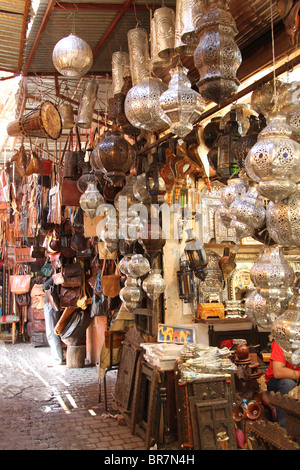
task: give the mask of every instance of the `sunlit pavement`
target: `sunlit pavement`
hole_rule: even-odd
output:
[[[118,424],[117,413],[114,409],[112,400],[116,377],[116,371],[110,371],[107,376],[108,398],[108,411],[105,411],[103,401],[98,402],[98,393],[97,366],[86,366],[82,368],[69,368],[65,365],[50,367],[46,366],[50,361],[50,349],[46,347],[40,348],[34,348],[30,343],[6,344],[0,341],[0,450],[144,450],[144,442],[140,437],[132,435],[128,426]]]

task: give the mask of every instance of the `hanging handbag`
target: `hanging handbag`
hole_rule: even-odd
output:
[[[21,294],[16,294],[16,302],[19,306],[24,307],[28,306],[29,305],[31,300],[30,294],[28,291],[27,293]]]
[[[79,262],[77,262],[65,266],[62,270],[63,278],[64,278],[63,287],[80,287],[82,284],[82,273],[81,266]]]
[[[83,310],[86,310],[89,304],[90,305],[92,302],[92,298],[87,296],[84,276],[83,277],[83,281],[81,293],[80,297],[77,302],[77,306]]]
[[[42,267],[40,271],[41,271],[42,275],[46,277],[50,277],[52,274],[52,263],[47,260]]]
[[[80,297],[81,289],[80,287],[66,288],[62,286],[61,285],[60,302],[60,306],[61,308],[72,307],[76,307],[77,309],[77,302]]]
[[[62,273],[61,271],[57,273],[55,273],[52,275],[54,283],[54,284],[58,285],[63,284],[64,280],[64,278]]]
[[[80,309],[76,309],[69,317],[64,327],[60,333],[60,336],[63,342],[69,346],[75,346],[80,344],[85,338],[86,330],[91,323],[92,319],[88,311],[83,311]]]
[[[32,288],[30,293],[31,297],[31,306],[36,309],[40,310],[44,308],[45,298],[45,293],[43,289],[43,285],[41,284],[34,284]]]
[[[90,315],[93,319],[94,316],[106,316],[108,313],[108,298],[102,294],[98,295],[94,292],[92,299]]]
[[[106,262],[106,256],[105,256],[102,270],[101,279],[102,291],[104,295],[111,298],[116,297],[119,293],[121,288],[120,281],[120,273],[118,270],[118,265],[119,264],[115,263],[116,268],[115,270],[115,274],[105,275],[104,273]]]
[[[30,289],[31,275],[27,273],[23,265],[19,265],[16,270],[16,274],[11,276],[10,277],[10,288],[12,293],[17,294],[23,294],[28,293]]]

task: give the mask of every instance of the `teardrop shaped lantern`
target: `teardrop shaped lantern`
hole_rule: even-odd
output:
[[[234,39],[237,31],[235,22],[229,10],[228,4],[228,0],[203,0],[202,4],[204,8],[203,14],[197,23],[198,45],[194,54],[194,63],[199,72],[200,79],[197,84],[199,92],[204,99],[220,104],[235,94],[240,83],[237,78],[236,73],[242,61],[241,53]]]
[[[70,35],[61,39],[54,47],[52,55],[52,60],[55,67],[63,76],[70,77],[80,77],[86,74],[90,69],[93,63],[93,53],[88,43],[76,35],[72,33]]]
[[[159,78],[151,77],[151,70],[149,54],[148,33],[142,28],[138,27],[128,32],[128,43],[130,58],[130,64],[133,86],[127,93],[125,101],[125,113],[127,118],[132,125],[139,129],[144,129],[150,131],[160,131],[168,126],[167,125],[158,114],[157,107],[159,99],[162,93],[167,89],[167,85],[162,82]]]
[[[246,157],[247,167],[250,167],[254,174],[259,179],[258,190],[260,194],[277,203],[288,197],[296,191],[297,185],[300,181],[300,144],[295,141],[291,138],[292,130],[286,121],[286,117],[282,113],[277,113],[270,116],[269,123],[261,132],[258,137],[257,143],[252,147]]]
[[[83,210],[87,217],[91,218],[91,219],[95,217],[98,206],[105,203],[105,199],[97,189],[97,181],[93,182],[89,182],[86,190],[81,196],[79,201],[81,209]]]
[[[205,109],[205,103],[200,94],[195,91],[191,88],[191,83],[187,77],[188,69],[182,66],[178,66],[170,71],[171,77],[168,89],[160,96],[159,103],[159,107],[162,113],[161,117],[169,124],[171,132],[183,138],[192,131],[195,122]]]

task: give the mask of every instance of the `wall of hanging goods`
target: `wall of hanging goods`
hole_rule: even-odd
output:
[[[83,12],[99,14],[100,6],[92,3],[77,4],[50,2],[26,61],[19,87],[15,118],[9,121],[6,131],[14,152],[0,171],[1,335],[11,335],[11,341],[30,341],[35,347],[49,344],[44,312],[50,307],[58,314],[54,332],[61,340],[68,367],[84,367],[85,361],[99,365],[99,388],[103,383],[106,407],[106,372],[119,366],[115,397],[116,406],[133,432],[145,438],[145,446],[180,439],[182,447],[204,449],[248,447],[246,413],[251,422],[263,414],[262,394],[267,390],[263,378],[271,348],[271,335],[284,350],[285,358],[296,368],[300,365],[299,330],[300,196],[300,84],[299,51],[295,42],[299,7],[288,20],[279,1],[276,8],[271,2],[260,18],[263,30],[258,38],[252,26],[253,42],[244,44],[249,18],[241,19],[236,3],[225,0],[204,0],[197,2],[180,0],[143,9],[126,1],[111,27],[116,27],[129,10],[126,40],[118,50],[112,49],[106,32],[101,43],[89,44],[90,32]],[[46,58],[41,52],[43,28],[48,28],[48,74],[40,69]],[[265,55],[260,53],[256,67],[250,50],[269,34]],[[216,418],[211,435],[204,436],[205,420],[208,415]],[[103,46],[103,63],[109,50],[109,70],[104,70],[98,52]],[[236,440],[236,428],[245,424],[243,442]],[[292,41],[285,52],[283,39],[278,47],[277,34]],[[246,410],[237,408],[245,399],[256,402]],[[147,14],[147,24],[136,21],[140,10]],[[49,17],[62,34],[55,36]],[[239,35],[236,18],[243,32]],[[68,20],[62,29],[62,17]]]

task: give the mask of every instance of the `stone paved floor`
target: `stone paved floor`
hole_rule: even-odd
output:
[[[140,437],[132,435],[130,429],[125,425],[120,425],[116,418],[117,414],[113,407],[112,397],[116,378],[116,372],[112,371],[107,374],[108,390],[108,412],[104,408],[104,403],[98,403],[97,366],[71,369],[64,365],[52,368],[46,367],[50,360],[50,349],[46,347],[40,348],[34,348],[30,343],[6,344],[0,341],[0,450],[144,450],[144,442]]]

